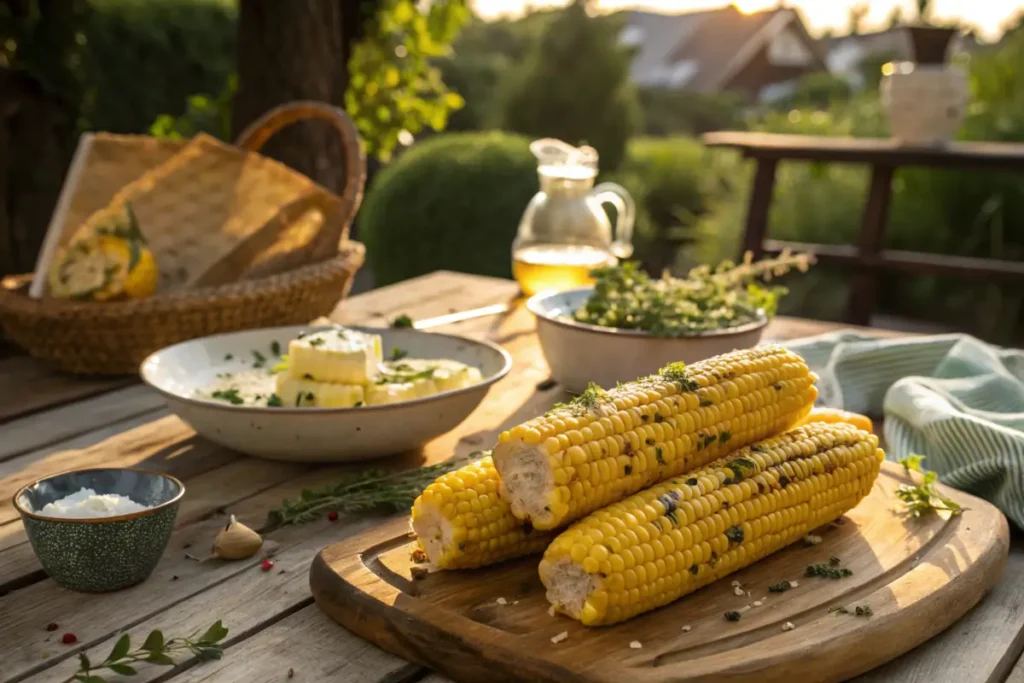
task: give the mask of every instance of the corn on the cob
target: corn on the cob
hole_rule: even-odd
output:
[[[740,450],[704,468],[673,479],[592,514],[559,535],[548,548],[540,564],[540,576],[554,609],[590,625],[611,624],[666,604],[803,538],[808,532],[843,515],[869,493],[883,460],[877,437],[847,424],[816,423],[805,425]]]
[[[796,424],[811,408],[816,397],[815,378],[801,357],[775,345],[727,353],[689,366],[678,363],[662,369],[661,373],[605,392],[592,388],[572,404],[502,433],[493,457],[502,480],[502,492],[517,518],[530,520],[537,529],[554,529],[660,481],[705,464],[741,446],[779,432]]]
[[[873,434],[873,424],[870,418],[864,415],[843,410],[830,408],[814,408],[806,418],[800,424],[806,424],[814,422],[837,423],[846,423]]]
[[[478,461],[442,476],[424,490],[414,503],[411,523],[420,545],[433,565],[441,569],[465,569],[478,567],[533,553],[541,553],[555,535],[536,531],[527,523],[517,520],[512,514],[508,504],[498,496],[499,478],[489,455]]]

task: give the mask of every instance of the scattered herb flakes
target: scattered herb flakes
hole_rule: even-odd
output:
[[[230,361],[234,358],[233,354],[229,353],[225,354],[224,359],[226,361]]]
[[[699,404],[700,407],[708,407],[713,405],[713,402],[709,399],[705,398],[701,398]]]
[[[276,393],[272,393],[267,399],[267,403],[268,407],[279,407],[283,406],[282,399]]]
[[[729,528],[725,531],[725,535],[731,543],[739,544],[743,542],[744,538],[744,532],[741,526],[736,525]]]
[[[632,470],[633,470],[632,466],[627,464],[624,468],[624,472],[627,476],[632,474]]]
[[[408,351],[405,350],[398,347],[394,347],[391,351],[390,360],[394,361],[398,361],[403,359],[408,356]]]
[[[699,566],[695,564],[689,568],[689,572],[693,575],[697,575],[699,572]]]
[[[818,577],[836,580],[854,575],[851,569],[845,568],[840,568],[826,564],[819,563],[808,566],[805,571],[805,576],[810,577]]]
[[[660,423],[664,421],[665,418],[659,413],[656,412],[654,415],[654,420],[656,423]]]
[[[794,587],[793,582],[787,581],[783,581],[769,586],[769,592],[776,593],[782,593],[788,591]]]
[[[851,612],[844,606],[834,606],[829,608],[828,612],[831,613],[848,614]]]
[[[703,446],[706,448],[707,447],[716,440],[716,436],[712,434],[708,434],[704,436]]]
[[[309,340],[309,345],[312,347],[318,347],[324,344],[325,340],[321,338],[313,338]]]
[[[732,435],[730,431],[723,431],[719,436],[720,443],[724,444],[730,440]]]
[[[742,481],[747,477],[757,473],[757,465],[753,460],[741,456],[733,459],[726,464],[727,468],[732,471],[733,475],[732,479],[737,483]],[[724,431],[720,440],[723,443],[729,439],[722,440],[722,437],[730,433]]]
[[[861,616],[868,617],[873,615],[872,608],[868,605],[862,605],[855,608],[855,616]]]
[[[919,455],[912,455],[899,461],[903,467],[906,475],[912,478],[911,471],[923,475],[921,483],[917,485],[902,485],[898,487],[896,492],[897,496],[905,505],[907,514],[913,517],[919,517],[924,514],[931,511],[947,513],[951,516],[959,514],[963,509],[959,504],[939,493],[935,487],[938,477],[937,473],[933,471],[924,472],[920,464],[926,457]]]
[[[353,407],[362,407],[365,405],[364,401],[357,401],[354,405]]]
[[[663,453],[661,447],[656,447],[655,450],[656,459],[659,465],[664,465],[665,463],[663,456]]]
[[[262,368],[266,363],[266,357],[258,350],[252,350],[252,354],[254,358],[253,367],[256,368]]]
[[[645,440],[645,444],[651,446],[655,445],[656,441],[652,438],[648,438],[646,439]]]
[[[401,314],[394,319],[390,324],[391,328],[411,328],[414,326],[413,321],[410,316],[405,314]]]
[[[647,422],[650,418],[650,416],[649,415],[645,413],[646,414],[641,414],[641,419],[643,422]]]
[[[273,340],[270,345],[270,349],[273,355],[280,357],[282,348],[280,343],[276,340]]]
[[[729,611],[724,613],[724,618],[728,621],[733,622],[737,622],[741,620],[742,616],[740,612],[736,611]]]
[[[569,403],[556,403],[547,414],[549,415],[560,410],[567,409],[578,415],[582,415],[593,411],[607,399],[607,392],[595,383],[590,382],[586,390],[572,399]]]
[[[237,388],[232,388],[225,390],[218,390],[211,393],[212,398],[225,401],[235,405],[240,405],[244,403],[244,401]]]
[[[779,477],[779,484],[782,489],[784,489],[790,484],[790,480],[787,476],[783,475]]]

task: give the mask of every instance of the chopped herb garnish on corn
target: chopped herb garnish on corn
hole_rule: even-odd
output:
[[[906,513],[913,517],[918,517],[930,511],[942,511],[956,516],[963,510],[959,504],[938,492],[935,487],[938,477],[937,473],[933,471],[924,472],[920,464],[926,457],[919,455],[912,455],[899,461],[906,475],[913,478],[912,472],[923,475],[921,483],[916,485],[902,485],[898,487],[896,493],[898,497],[906,506]]]

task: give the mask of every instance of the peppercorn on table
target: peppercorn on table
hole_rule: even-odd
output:
[[[343,681],[354,683],[412,682],[445,683],[443,676],[382,650],[335,623],[313,602],[309,568],[322,549],[375,532],[383,537],[408,527],[408,513],[394,518],[325,518],[306,525],[282,527],[265,535],[272,565],[264,569],[261,556],[236,562],[204,561],[215,536],[231,515],[252,528],[259,528],[269,511],[309,487],[328,483],[354,470],[352,466],[322,467],[249,459],[204,441],[166,411],[160,398],[137,382],[65,378],[23,357],[0,358],[0,609],[0,683],[66,681],[80,670],[82,653],[95,665],[105,659],[124,632],[137,648],[155,628],[168,639],[190,635],[221,619],[228,630],[222,660],[200,662],[187,652],[176,653],[177,668],[137,662],[138,675],[123,680],[184,682]],[[188,487],[169,547],[150,579],[135,587],[112,594],[78,594],[60,588],[42,572],[10,500],[16,490],[30,481],[62,470],[106,466],[139,466],[171,473]],[[862,681],[1024,683],[1024,663],[1017,664],[1024,645],[1024,547],[1015,536],[1004,576],[974,610],[924,645],[856,679]],[[540,415],[566,396],[550,385],[529,314],[520,307],[505,315],[462,322],[445,329],[502,343],[514,357],[515,368],[463,425],[418,452],[383,461],[385,467],[411,467],[493,447],[501,433]],[[799,544],[772,558],[796,556],[779,585],[759,586],[768,598],[730,623],[717,604],[728,598],[745,607],[763,597],[746,577],[757,565],[738,570],[676,603],[693,607],[686,623],[659,623],[657,627],[706,641],[712,627],[721,638],[715,657],[731,657],[750,645],[756,610],[772,610],[772,601],[798,605],[810,580],[835,590],[870,573],[854,552],[842,552],[836,568],[816,549],[833,542],[828,533],[849,540],[852,522],[825,534],[822,546]],[[527,606],[545,619],[544,649],[579,653],[580,629],[592,630],[603,647],[600,662],[617,661],[629,665],[658,658],[666,666],[688,656],[687,652],[662,653],[646,635],[612,641],[617,628],[658,621],[664,608],[609,627],[584,627],[569,616],[549,617],[537,570],[547,539],[537,543],[531,569],[495,584],[487,582],[503,565],[473,571],[488,588],[487,600],[470,604],[473,622],[493,631],[497,623],[526,635],[535,624],[517,620],[517,610]],[[510,300],[517,292],[511,281],[440,272],[347,299],[333,317],[346,324],[381,325],[401,314],[423,318]],[[765,337],[783,339],[829,331],[831,326],[804,320],[775,319]],[[794,631],[777,633],[804,644],[814,635],[828,641],[829,631],[794,617]],[[443,621],[448,609],[469,597],[455,593],[438,595],[433,617]],[[830,615],[860,629],[876,618],[856,615],[857,599],[844,604],[851,613]],[[922,562],[918,572],[945,572],[958,565],[955,552],[937,562]],[[536,604],[518,603],[519,580],[532,582]],[[852,659],[867,656],[851,637],[842,638],[843,656]],[[502,668],[485,665],[478,680],[488,680]],[[649,680],[645,669],[632,668],[633,680]],[[812,564],[820,574],[806,578],[796,576]],[[705,629],[700,614],[715,614],[713,626]],[[438,576],[408,585],[425,590]],[[123,679],[108,671],[101,671],[109,683]],[[563,531],[535,531],[553,540]],[[399,550],[380,549],[388,562]],[[522,528],[505,527],[513,541]],[[832,581],[846,568],[854,575]],[[783,580],[800,584],[785,591]],[[814,648],[800,654],[813,659]],[[489,464],[476,465],[484,475]],[[552,643],[565,630],[565,640]]]

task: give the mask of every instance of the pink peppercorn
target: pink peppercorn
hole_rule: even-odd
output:
[[[270,559],[264,559],[261,563],[260,567],[264,572],[268,571],[273,568],[274,564]]]
[[[77,642],[77,636],[73,633],[64,633],[61,640],[63,644],[73,644]]]

